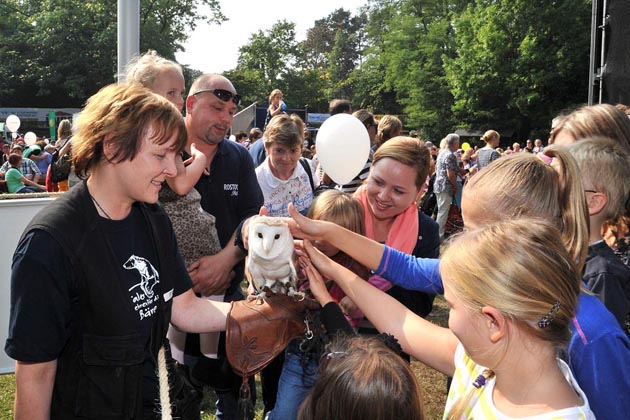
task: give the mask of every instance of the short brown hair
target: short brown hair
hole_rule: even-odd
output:
[[[267,147],[274,143],[289,147],[298,145],[302,146],[303,142],[304,123],[300,117],[295,114],[291,115],[283,114],[279,114],[272,118],[267,126],[264,136],[264,145]]]
[[[422,398],[417,380],[408,363],[376,337],[362,336],[340,338],[332,343],[320,366],[320,372],[312,391],[300,408],[297,419],[302,420],[333,419],[358,420],[368,419],[379,420],[393,419],[406,420],[420,420],[424,418]]]
[[[568,150],[578,163],[580,174],[585,187],[592,188],[601,193],[606,194],[607,202],[602,211],[606,218],[614,220],[623,215],[627,212],[627,201],[630,196],[630,180],[627,175],[630,164],[630,153],[622,144],[615,140],[603,137],[590,137],[569,145]],[[600,229],[591,225],[591,229]]]
[[[400,119],[393,115],[384,115],[380,120],[378,124],[377,132],[376,137],[376,142],[377,148],[382,145],[391,138],[399,136],[402,131],[403,125]]]
[[[73,138],[73,163],[76,174],[82,178],[86,178],[91,168],[99,165],[104,156],[103,147],[106,138],[117,146],[116,151],[109,161],[116,163],[133,159],[140,149],[142,138],[151,127],[153,131],[153,141],[158,144],[163,144],[169,141],[174,133],[176,137],[175,150],[182,151],[186,143],[186,130],[179,110],[166,99],[141,86],[136,85],[112,84],[103,88],[89,99],[78,120],[76,134]]]
[[[21,155],[13,153],[11,153],[9,157],[8,161],[11,166],[15,166],[19,165],[23,158]]]
[[[375,166],[378,161],[385,158],[389,158],[411,167],[416,171],[415,185],[418,188],[426,182],[429,173],[432,158],[429,149],[425,146],[424,141],[416,138],[399,136],[385,142],[374,152],[372,166]]]
[[[330,103],[329,108],[329,112],[330,116],[342,113],[352,113],[352,106],[350,101],[345,99],[333,99]]]

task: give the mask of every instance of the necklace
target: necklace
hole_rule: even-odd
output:
[[[112,220],[112,219],[104,209],[92,195],[90,194],[91,199],[104,215],[107,219]]]

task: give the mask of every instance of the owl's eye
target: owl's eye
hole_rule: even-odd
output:
[[[262,240],[263,236],[262,233],[258,233],[257,235],[259,239],[260,237]]]
[[[274,238],[275,239],[279,239],[280,235],[278,234],[276,234]]]

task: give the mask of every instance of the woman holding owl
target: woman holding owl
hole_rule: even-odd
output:
[[[5,350],[16,362],[16,392],[15,413],[16,419],[94,419],[113,418],[142,419],[182,417],[182,413],[171,410],[166,362],[168,358],[166,334],[169,321],[183,331],[200,333],[224,330],[230,304],[199,299],[193,294],[191,281],[177,247],[170,221],[162,208],[156,205],[163,181],[176,174],[175,157],[186,145],[186,130],[179,110],[167,100],[142,87],[119,84],[105,87],[89,99],[79,118],[73,142],[73,163],[76,173],[84,180],[35,216],[21,238],[13,258],[11,292],[10,328]]]

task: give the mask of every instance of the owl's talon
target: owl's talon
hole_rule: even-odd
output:
[[[300,302],[304,300],[305,298],[305,294],[304,292],[294,291],[296,290],[292,287],[289,287],[288,296],[293,297],[297,296],[299,297],[298,302]]]
[[[264,303],[264,300],[266,296],[266,292],[263,291],[258,294],[255,299],[256,300],[256,304],[261,305]]]

